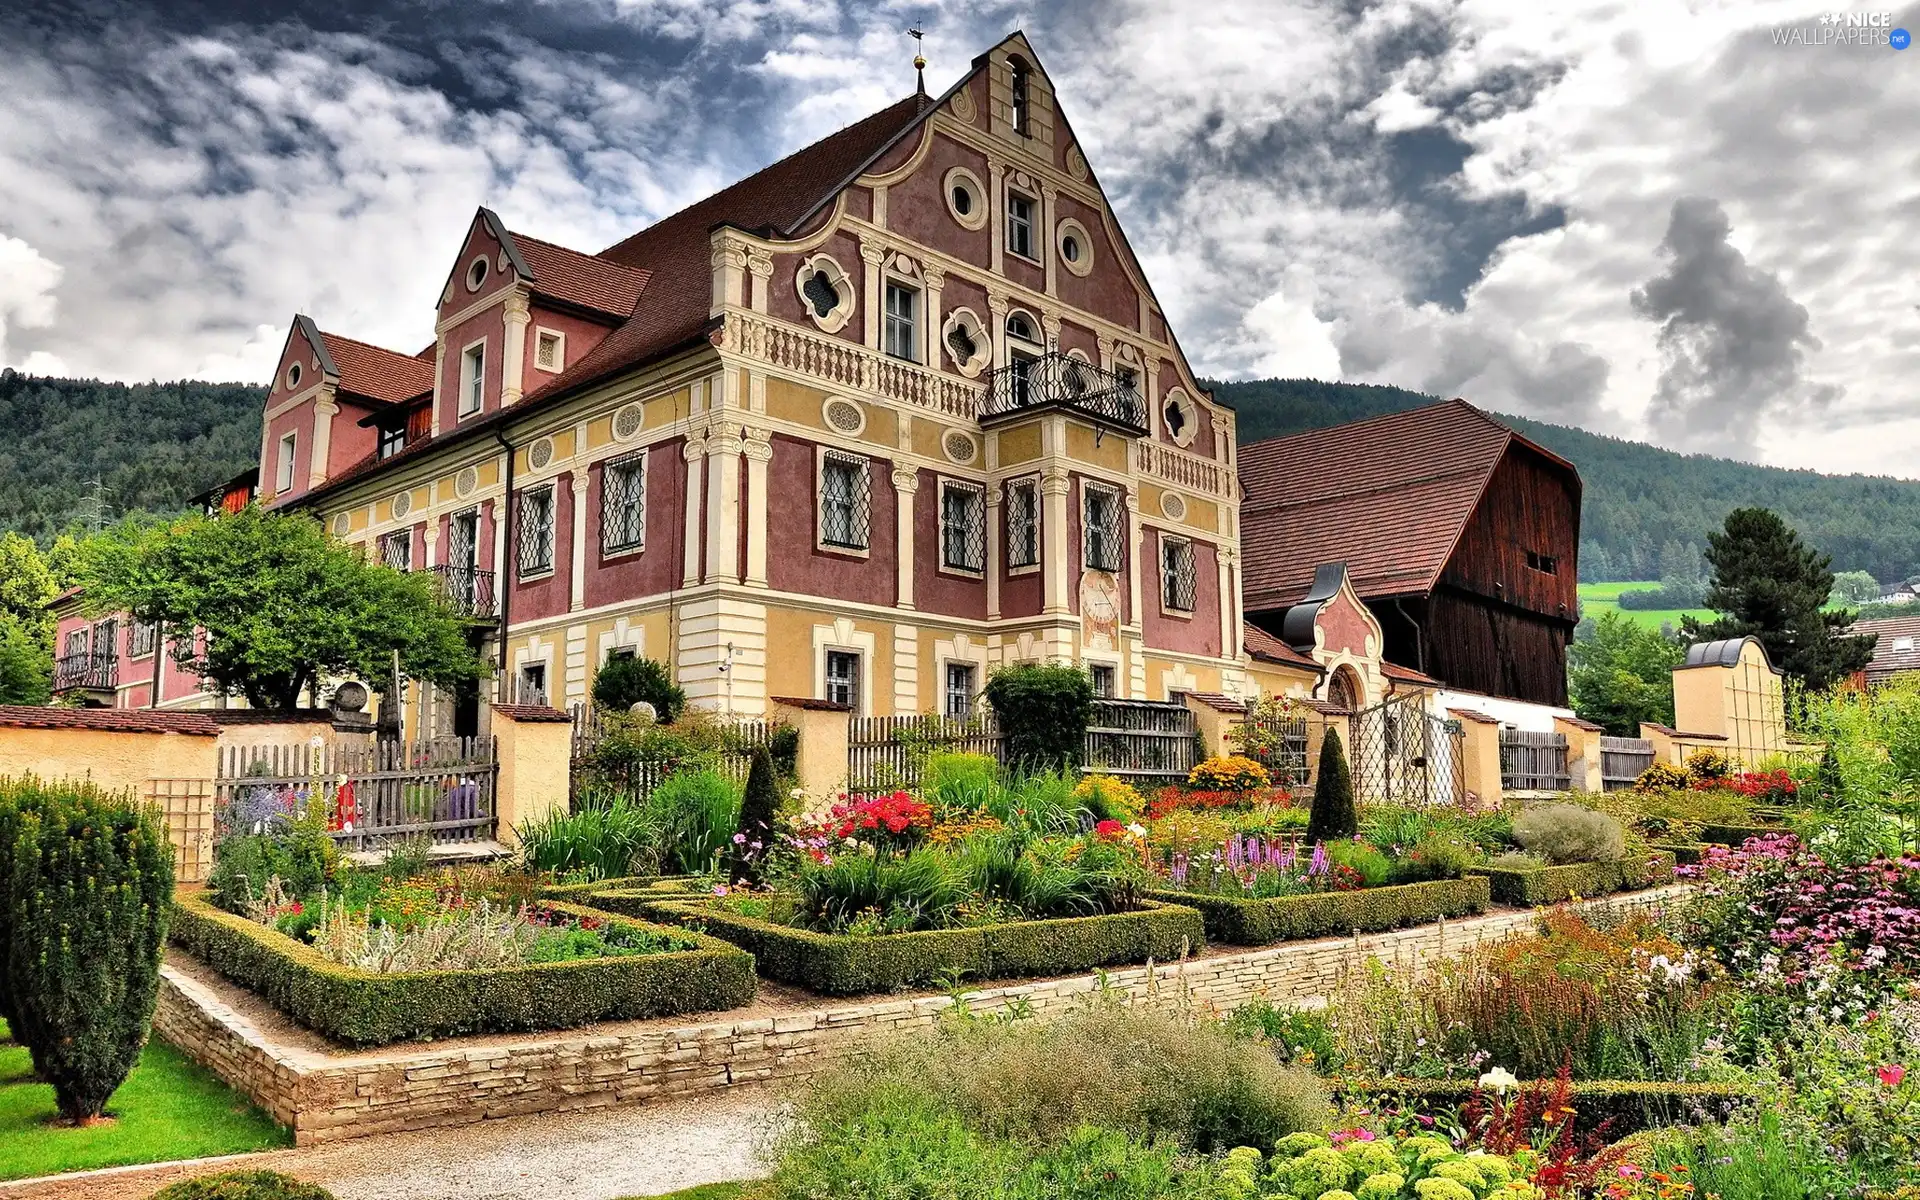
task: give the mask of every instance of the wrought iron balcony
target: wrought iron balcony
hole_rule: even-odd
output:
[[[428,568],[438,582],[443,597],[451,608],[463,616],[488,621],[495,619],[494,572],[445,564],[441,564]]]
[[[990,373],[988,393],[979,416],[983,426],[1011,416],[1047,408],[1061,408],[1132,436],[1142,436],[1148,431],[1145,406],[1136,386],[1117,374],[1057,351],[1037,357],[1018,359]]]
[[[88,691],[113,691],[117,685],[118,657],[116,653],[96,651],[64,655],[55,660],[53,691],[59,693],[81,690]]]

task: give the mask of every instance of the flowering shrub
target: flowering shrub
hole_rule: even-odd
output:
[[[929,830],[926,836],[927,844],[937,846],[954,846],[980,836],[992,836],[1005,831],[1005,824],[990,814],[978,813],[953,816],[936,822]]]
[[[826,827],[833,835],[842,839],[858,839],[883,850],[905,851],[922,840],[934,823],[931,807],[903,790],[886,795],[862,798],[831,808]]]
[[[1688,874],[1698,880],[1694,901],[1687,911],[1686,940],[1710,951],[1747,985],[1752,996],[1785,1000],[1791,1007],[1822,1012],[1833,1018],[1861,1016],[1888,995],[1904,990],[1920,972],[1920,858],[1876,859],[1856,864],[1830,862],[1788,833],[1750,839],[1739,849],[1714,848]]]
[[[1633,786],[1636,792],[1659,792],[1686,789],[1693,779],[1686,769],[1666,763],[1655,762],[1637,777]]]
[[[1733,774],[1735,765],[1727,755],[1720,751],[1703,748],[1689,754],[1685,759],[1688,774],[1693,781],[1711,783],[1726,779]]]
[[[1169,786],[1161,789],[1147,805],[1146,817],[1156,819],[1184,810],[1202,811],[1235,808],[1259,807],[1277,810],[1292,807],[1291,793],[1279,789],[1257,788],[1250,791],[1229,791],[1200,789],[1191,787]]]
[[[1718,786],[1725,787],[1744,797],[1768,803],[1790,803],[1797,795],[1797,785],[1788,771],[1783,768],[1767,772],[1743,772],[1728,780],[1715,782],[1702,781],[1695,786]]]
[[[1108,775],[1090,774],[1083,778],[1074,788],[1072,796],[1079,805],[1097,818],[1129,823],[1136,821],[1146,811],[1146,801],[1134,787],[1125,781]]]
[[[1189,774],[1188,785],[1197,790],[1242,794],[1271,785],[1271,774],[1261,764],[1241,755],[1211,757],[1195,766]]]

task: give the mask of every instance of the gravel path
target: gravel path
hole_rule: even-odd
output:
[[[67,1200],[136,1200],[183,1175],[240,1169],[273,1169],[325,1186],[341,1200],[611,1200],[632,1196],[652,1196],[705,1183],[752,1178],[762,1171],[756,1153],[778,1129],[776,1093],[763,1087],[740,1087],[729,1091],[651,1105],[504,1119],[477,1124],[374,1137],[242,1157],[168,1173],[164,1169],[76,1176],[20,1192],[0,1183],[0,1198],[25,1197]]]

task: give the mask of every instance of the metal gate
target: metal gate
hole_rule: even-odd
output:
[[[1349,755],[1356,799],[1362,802],[1417,806],[1461,803],[1465,798],[1464,775],[1464,731],[1459,722],[1429,714],[1417,694],[1398,698],[1355,712],[1350,720],[1351,744]]]

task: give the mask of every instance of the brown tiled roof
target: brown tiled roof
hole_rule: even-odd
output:
[[[534,276],[533,291],[537,294],[623,319],[631,316],[652,272],[629,267],[512,231],[510,235]]]
[[[1247,710],[1244,702],[1221,693],[1209,692],[1190,692],[1188,696],[1219,712],[1228,713],[1239,713]]]
[[[818,711],[851,712],[850,706],[824,699],[776,696],[770,698],[774,703],[805,711]]]
[[[1251,657],[1265,661],[1284,664],[1318,672],[1322,669],[1313,659],[1294,649],[1279,638],[1266,630],[1249,623],[1243,625],[1243,648]]]
[[[712,302],[711,229],[724,224],[749,230],[783,231],[852,179],[858,170],[933,107],[931,98],[914,95],[837,132],[602,251],[598,258],[651,273],[644,301],[628,321],[536,394],[557,394],[636,366],[701,334],[707,325]]]
[[[1498,725],[1499,721],[1492,716],[1478,710],[1459,708],[1448,708],[1448,712],[1451,716],[1481,724]]]
[[[1864,669],[1869,683],[1880,683],[1900,673],[1920,671],[1920,615],[1854,621],[1850,633],[1878,635],[1872,658]],[[1896,648],[1901,639],[1911,639],[1904,650]]]
[[[515,722],[541,723],[571,723],[572,719],[568,713],[547,705],[492,704],[492,711]]]
[[[197,712],[175,712],[133,709],[48,707],[19,705],[0,705],[0,726],[19,728],[90,730],[107,732],[174,733],[195,736],[218,737],[219,728],[207,715]]]
[[[1354,589],[1364,598],[1419,594],[1432,590],[1501,458],[1511,444],[1519,442],[1572,471],[1571,464],[1531,442],[1461,399],[1251,444],[1240,448],[1238,473],[1242,488],[1242,559],[1246,609],[1260,612],[1287,607],[1306,595],[1318,565],[1345,561]]]
[[[927,116],[937,105],[931,97],[912,95],[791,155],[594,255],[579,255],[627,272],[618,278],[598,273],[570,284],[584,292],[594,288],[616,292],[641,274],[642,299],[623,323],[586,354],[516,404],[407,446],[399,455],[356,465],[290,502],[304,505],[357,479],[429,450],[477,436],[503,422],[519,419],[535,407],[689,345],[708,332],[712,284],[710,231],[723,223],[754,231],[784,232],[849,183],[859,170]],[[529,267],[538,275],[536,240],[510,235],[528,253]]]
[[[1441,681],[1415,669],[1382,660],[1381,665],[1382,674],[1391,681],[1439,687],[1444,685]]]
[[[1668,726],[1644,721],[1645,726],[1669,737],[1687,740],[1716,740],[1721,741],[1728,740],[1726,735],[1696,732],[1682,732]]]
[[[1604,732],[1604,726],[1581,718],[1577,717],[1561,717],[1557,719],[1561,722],[1570,725],[1576,728],[1590,732]]]
[[[1347,716],[1352,715],[1352,709],[1326,701],[1310,698],[1303,698],[1295,701],[1295,703],[1321,714],[1333,716]]]
[[[340,390],[387,403],[399,403],[433,391],[433,362],[323,331],[321,335],[328,353],[338,368]]]

